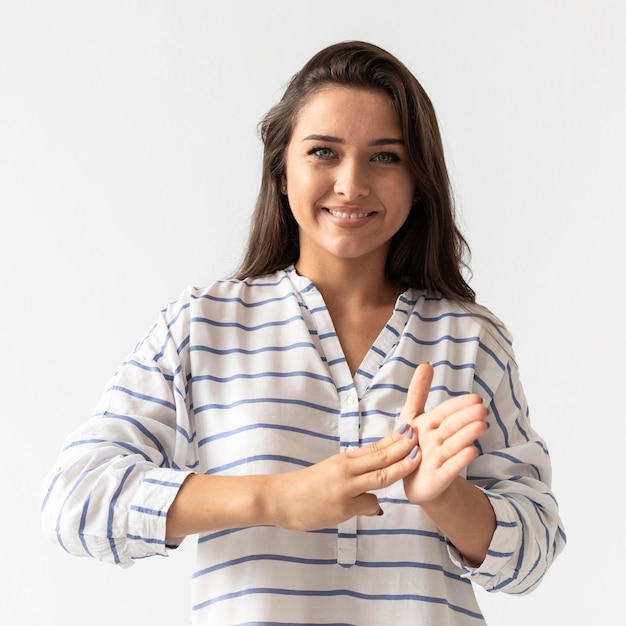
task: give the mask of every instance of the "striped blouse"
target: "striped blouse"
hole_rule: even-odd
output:
[[[566,542],[555,499],[550,490],[551,467],[547,446],[532,428],[507,330],[487,311],[477,307],[469,312],[453,302],[411,288],[398,298],[393,314],[352,377],[320,291],[291,267],[272,275],[241,281],[218,281],[203,289],[189,288],[163,310],[155,324],[113,375],[92,417],[68,437],[42,491],[43,530],[66,551],[127,567],[136,559],[176,549],[164,541],[167,510],[188,473],[232,475],[268,474],[304,468],[334,454],[373,442],[389,433],[396,425],[412,373],[419,362],[431,361],[435,372],[427,409],[450,397],[469,392],[479,393],[490,408],[490,428],[477,442],[480,454],[467,468],[465,477],[488,495],[498,524],[485,562],[471,569],[419,506],[407,502],[401,481],[376,493],[386,515],[354,518],[322,531],[298,532],[260,525],[198,535],[196,566],[191,578],[193,625],[310,624],[476,625],[484,622],[473,592],[473,583],[492,591],[523,594],[534,589]]]

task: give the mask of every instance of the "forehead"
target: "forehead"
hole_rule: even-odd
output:
[[[341,137],[345,135],[374,136],[382,135],[402,139],[402,134],[400,120],[389,96],[382,91],[338,86],[333,85],[321,88],[312,94],[306,101],[298,113],[293,130],[293,135],[314,133],[331,135]]]

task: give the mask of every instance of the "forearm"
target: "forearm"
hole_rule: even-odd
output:
[[[496,527],[496,518],[492,507],[486,495],[479,489],[463,478],[457,477],[445,491],[436,499],[422,504],[422,509],[441,530],[467,561],[476,566],[480,565],[484,561]]]
[[[180,538],[192,534],[229,528],[235,528],[270,523],[265,514],[265,500],[266,484],[269,477],[263,475],[227,477],[192,474],[183,483],[167,514],[166,538]]]

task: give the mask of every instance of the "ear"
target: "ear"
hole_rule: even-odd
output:
[[[287,179],[285,174],[282,174],[280,179],[281,183],[280,188],[281,193],[285,195],[287,194]]]

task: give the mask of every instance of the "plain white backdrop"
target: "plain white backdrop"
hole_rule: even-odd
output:
[[[525,598],[476,593],[490,625],[623,624],[624,523],[621,511],[625,427],[623,362],[625,351],[623,224],[626,201],[624,184],[626,5],[619,0],[406,0],[228,1],[0,1],[0,383],[2,415],[0,622],[6,626],[56,623],[71,626],[187,624],[193,540],[170,557],[143,560],[128,570],[68,556],[40,531],[39,491],[66,433],[89,415],[111,373],[152,323],[159,309],[189,284],[201,285],[231,273],[239,260],[258,185],[261,149],[256,126],[294,72],[318,49],[342,39],[364,39],[382,46],[402,59],[423,83],[438,112],[461,222],[473,251],[473,285],[480,301],[500,316],[511,329],[535,428],[547,439],[553,458],[554,484],[570,541],[539,589]]]

